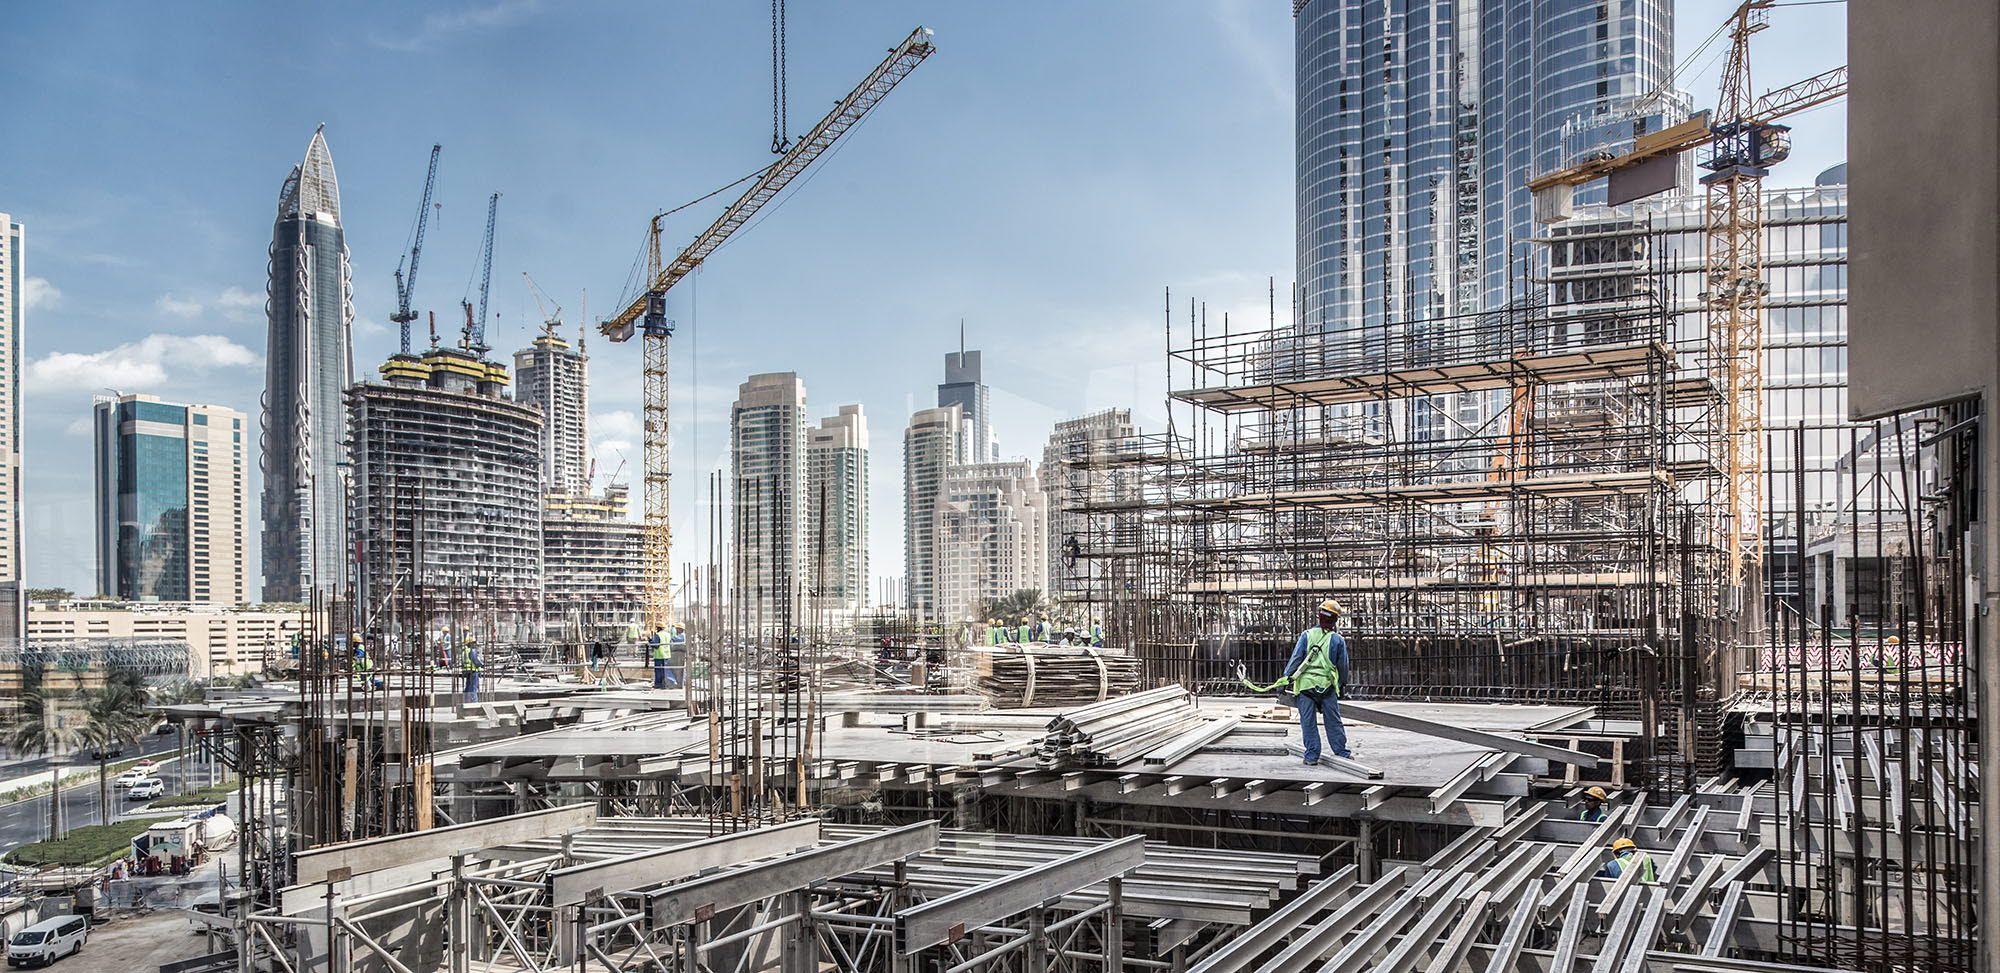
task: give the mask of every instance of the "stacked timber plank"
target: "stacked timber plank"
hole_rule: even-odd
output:
[[[1059,706],[1108,700],[1137,690],[1139,679],[1138,660],[1128,655],[1104,649],[1031,643],[1018,646],[979,647],[972,650],[977,688],[1001,707]]]
[[[1182,687],[1170,686],[1070,709],[1052,719],[1036,751],[1036,763],[1043,768],[1094,767],[1116,767],[1158,752],[1166,763],[1179,760],[1227,733],[1234,720],[1208,720],[1202,716],[1192,695]]]

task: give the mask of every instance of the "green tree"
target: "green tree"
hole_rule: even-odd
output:
[[[83,740],[82,722],[65,712],[61,695],[48,690],[35,680],[21,692],[15,721],[4,729],[5,742],[12,752],[26,756],[46,756],[50,758],[52,781],[49,840],[60,839],[60,765],[55,758],[78,748]]]
[[[1050,609],[1040,589],[1020,589],[1011,594],[984,601],[980,608],[984,618],[998,619],[1004,624],[1015,627],[1031,617],[1048,617]]]
[[[30,602],[55,601],[66,601],[75,599],[74,593],[68,589],[59,587],[51,587],[47,588],[27,588],[26,597]]]
[[[120,673],[114,673],[102,688],[83,693],[83,739],[91,747],[98,766],[100,820],[108,824],[112,819],[107,765],[117,747],[135,742],[144,735],[151,722],[145,711],[149,694],[141,681]]]

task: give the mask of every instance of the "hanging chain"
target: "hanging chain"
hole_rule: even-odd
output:
[[[783,153],[789,148],[788,127],[787,55],[786,49],[785,0],[772,0],[771,29],[772,73],[772,152]]]

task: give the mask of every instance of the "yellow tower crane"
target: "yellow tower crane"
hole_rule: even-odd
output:
[[[1588,161],[1530,180],[1538,222],[1566,220],[1574,187],[1608,176],[1608,202],[1616,205],[1672,188],[1678,154],[1705,145],[1710,148],[1696,162],[1706,170],[1704,300],[1710,315],[1708,374],[1720,392],[1725,535],[1731,575],[1740,586],[1756,585],[1762,559],[1763,393],[1763,239],[1762,178],[1790,153],[1789,129],[1775,120],[1843,97],[1847,91],[1847,68],[1843,66],[1755,98],[1751,97],[1750,38],[1768,27],[1768,13],[1777,0],[1747,0],[1737,7],[1726,26],[1730,44],[1721,78],[1718,108],[1659,132],[1637,137],[1632,150],[1616,157]],[[1755,612],[1754,597],[1746,597],[1745,607]]]
[[[931,31],[919,26],[804,136],[792,143],[781,157],[758,175],[750,187],[670,262],[663,262],[659,241],[663,213],[650,219],[645,290],[616,314],[600,323],[600,332],[615,342],[629,341],[636,333],[642,336],[645,569],[644,625],[647,630],[667,624],[671,613],[671,536],[669,494],[669,341],[675,325],[666,317],[665,294],[695,269],[880,102],[905,77],[934,51]]]

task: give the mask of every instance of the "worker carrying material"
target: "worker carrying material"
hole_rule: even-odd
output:
[[[1281,678],[1272,684],[1261,686],[1244,678],[1239,664],[1239,677],[1246,686],[1257,692],[1287,691],[1294,695],[1293,702],[1299,713],[1305,765],[1317,765],[1322,751],[1320,722],[1325,724],[1326,742],[1336,756],[1351,758],[1338,702],[1342,687],[1349,683],[1349,655],[1346,641],[1334,628],[1345,609],[1331,599],[1326,599],[1318,607],[1315,625],[1300,634]]]
[[[463,703],[475,703],[479,701],[480,678],[482,666],[475,639],[467,635],[459,649],[459,666],[463,679]]]
[[[656,626],[647,643],[654,676],[653,689],[667,689],[672,675],[669,666],[671,658],[672,644],[666,636],[664,626]],[[677,679],[674,684],[678,686]]]
[[[1592,786],[1583,794],[1583,806],[1578,820],[1594,823],[1601,822],[1608,816],[1608,794],[1602,787]]]
[[[1628,838],[1620,838],[1612,843],[1613,860],[1604,866],[1599,874],[1605,877],[1618,878],[1628,869],[1635,868],[1639,869],[1638,882],[1650,885],[1657,881],[1655,866],[1649,854],[1638,849],[1635,842]]]

